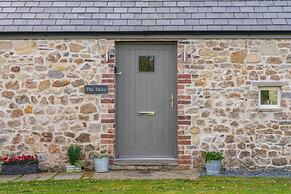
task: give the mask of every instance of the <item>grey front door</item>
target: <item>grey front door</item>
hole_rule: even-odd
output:
[[[117,46],[117,72],[116,76],[117,82],[116,105],[117,155],[118,158],[176,158],[176,136],[177,132],[176,121],[176,56],[176,47],[175,43],[119,43]]]

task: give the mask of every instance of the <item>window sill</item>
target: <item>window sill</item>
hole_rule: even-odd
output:
[[[281,111],[281,107],[260,107],[259,106],[258,111],[263,112],[280,112]]]

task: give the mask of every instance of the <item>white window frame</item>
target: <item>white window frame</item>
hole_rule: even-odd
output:
[[[281,87],[275,86],[271,87],[261,86],[259,88],[258,102],[258,106],[259,110],[264,111],[276,111],[281,110]],[[262,105],[261,102],[261,91],[264,90],[276,90],[277,92],[277,100],[278,104],[274,105]]]

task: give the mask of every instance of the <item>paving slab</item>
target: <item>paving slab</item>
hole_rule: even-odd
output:
[[[24,175],[19,178],[16,180],[14,181],[28,181],[37,180],[35,179],[39,178],[40,175],[38,174],[27,174],[29,175]]]
[[[181,171],[175,170],[177,171],[161,172],[156,172],[153,174],[153,178],[156,179],[181,179],[196,180],[199,176],[200,175],[198,171],[197,170],[193,170]]]
[[[44,173],[40,173],[38,178],[36,179],[39,180],[45,180],[52,179],[56,174],[57,176],[57,172],[48,172]]]
[[[80,179],[84,173],[85,172],[62,172],[53,177],[54,180],[60,180],[75,179]]]
[[[21,176],[22,175],[0,175],[0,183],[4,183],[9,181],[13,181]]]
[[[24,175],[19,178],[16,180],[14,181],[26,181],[41,180],[46,180],[50,179],[56,175],[58,173],[54,172],[44,172],[46,173],[32,174]]]
[[[49,172],[36,174],[24,175],[23,176],[17,175],[0,175],[0,182],[17,181],[22,181],[45,180],[52,179],[57,180],[80,179],[110,179],[114,180],[118,179],[122,180],[131,179],[154,179],[152,180],[161,179],[183,179],[194,180],[198,178],[199,174],[198,170],[184,170],[186,171],[178,170],[172,170],[168,171],[110,171],[106,173],[83,172],[63,172],[59,173],[55,172]]]
[[[107,173],[94,173],[92,179],[119,179],[123,180],[128,179],[151,179],[155,180],[160,179],[182,179],[195,180],[199,177],[199,173],[198,170],[190,170],[184,171],[176,170],[172,170],[164,172],[158,171],[143,172],[137,171],[111,171]]]

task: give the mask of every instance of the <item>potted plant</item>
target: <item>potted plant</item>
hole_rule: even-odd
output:
[[[78,145],[71,145],[68,147],[67,154],[69,162],[70,165],[66,165],[66,172],[80,172],[81,170],[80,160],[81,156],[81,147]]]
[[[107,154],[102,154],[96,153],[93,157],[94,162],[94,166],[95,172],[101,173],[108,172],[109,170],[109,155]]]
[[[2,174],[5,175],[16,175],[29,174],[33,174],[37,173],[38,169],[38,161],[39,163],[38,156],[36,155],[20,155],[18,156],[11,156],[13,157],[5,156],[0,158],[2,170]]]
[[[221,162],[223,158],[224,160],[223,154],[220,152],[211,151],[209,152],[203,152],[202,155],[205,160],[206,164],[206,174],[209,175],[219,175],[221,170],[222,163]]]

